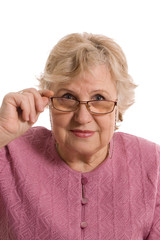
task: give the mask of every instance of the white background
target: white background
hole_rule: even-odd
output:
[[[125,53],[128,61],[129,71],[135,82],[139,86],[136,90],[136,103],[125,113],[124,120],[119,130],[140,136],[156,142],[160,144],[160,0],[150,0],[95,0],[59,0],[55,1],[43,0],[1,0],[0,5],[0,103],[5,94],[11,91],[18,91],[27,87],[37,87],[38,82],[36,78],[43,71],[46,60],[50,51],[60,38],[67,34],[75,32],[86,32],[102,34],[112,38],[121,46]],[[38,121],[35,125],[41,125],[50,128],[48,112],[47,109],[40,117]]]

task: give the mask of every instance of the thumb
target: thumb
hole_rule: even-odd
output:
[[[44,97],[42,97],[43,103],[43,107],[45,107],[49,104],[50,98],[42,96]]]

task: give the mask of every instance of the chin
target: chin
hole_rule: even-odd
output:
[[[92,142],[92,144],[88,144],[84,143],[86,144],[79,144],[81,143],[75,145],[77,145],[76,147],[74,144],[70,146],[67,147],[69,147],[69,151],[82,155],[88,155],[90,156],[94,154],[99,150],[101,150],[97,147],[96,149],[95,146]],[[94,149],[93,147],[94,145]]]

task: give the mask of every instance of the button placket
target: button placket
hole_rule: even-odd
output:
[[[84,185],[88,183],[88,179],[86,177],[82,177],[81,181],[82,185]]]
[[[80,225],[82,229],[86,228],[88,224],[86,223],[88,222],[81,222],[81,225]]]
[[[88,203],[88,199],[84,197],[82,197],[81,201],[82,205],[84,205]]]
[[[88,200],[85,196],[85,186],[88,182],[88,179],[86,177],[82,177],[81,179],[82,189],[82,197],[81,201],[82,207],[82,221],[80,225],[80,226],[82,229],[86,228],[88,224],[87,223],[85,217],[85,206],[88,202]]]

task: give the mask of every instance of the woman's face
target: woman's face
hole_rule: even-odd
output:
[[[84,104],[80,104],[80,107],[76,111],[67,113],[61,112],[53,108],[51,110],[53,132],[58,145],[59,152],[74,154],[84,155],[91,156],[96,153],[106,150],[111,139],[114,131],[115,123],[115,110],[111,113],[103,115],[93,115],[89,112]],[[57,85],[53,90],[55,97],[75,98],[81,101],[98,100],[117,100],[117,95],[116,88],[109,71],[107,71],[105,65],[101,65],[91,68],[92,74],[88,72],[84,72],[74,78],[70,83],[62,84]]]

